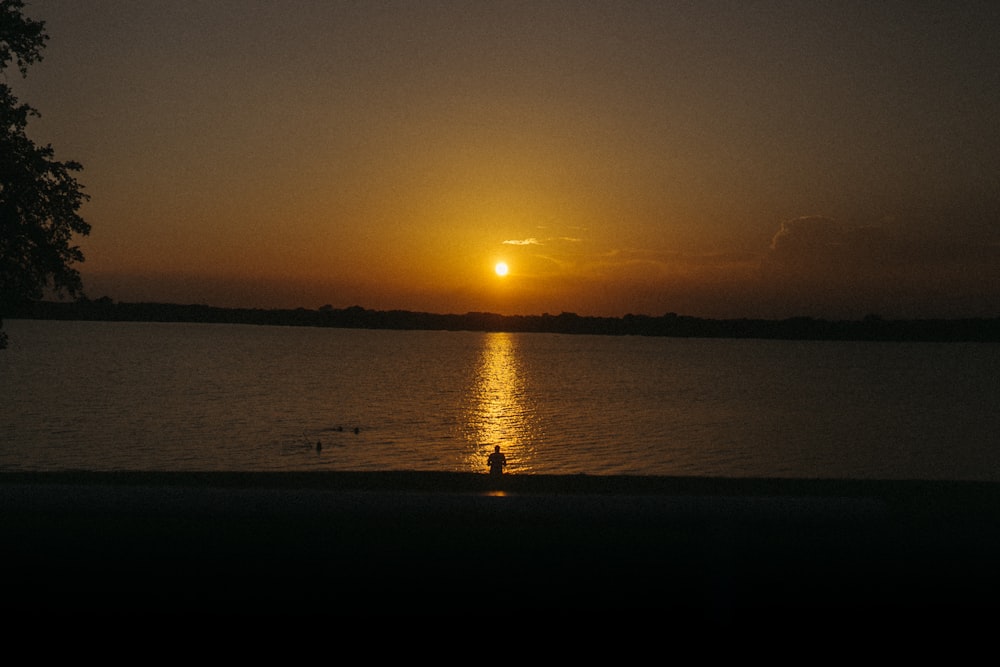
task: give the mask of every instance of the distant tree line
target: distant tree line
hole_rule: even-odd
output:
[[[82,299],[74,301],[25,301],[8,316],[23,319],[226,323],[275,326],[301,326],[366,329],[531,332],[571,334],[806,340],[927,341],[953,342],[968,341],[1000,342],[1000,318],[889,320],[873,315],[854,321],[798,317],[779,320],[751,319],[706,319],[669,313],[659,316],[629,314],[622,317],[581,316],[574,313],[508,316],[484,312],[471,312],[464,314],[438,314],[400,310],[378,311],[355,306],[340,309],[327,305],[317,309],[250,309],[159,303],[117,303],[107,297],[94,300]]]

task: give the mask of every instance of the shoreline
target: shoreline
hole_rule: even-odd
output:
[[[504,475],[499,484],[484,473],[393,472],[272,473],[0,472],[0,534],[7,545],[1,558],[8,571],[20,573],[5,591],[7,601],[28,613],[148,613],[410,615],[462,613],[469,604],[522,611],[607,612],[623,609],[690,612],[717,621],[744,609],[904,609],[991,608],[1000,598],[1000,483],[965,482]]]
[[[400,470],[374,471],[327,470],[319,471],[204,471],[58,470],[54,471],[0,471],[0,486],[32,484],[143,486],[178,486],[232,488],[305,488],[330,491],[343,490],[453,492],[491,491],[500,488],[512,492],[558,494],[576,493],[648,495],[652,494],[745,495],[793,495],[844,496],[870,495],[902,497],[919,493],[941,494],[955,498],[970,496],[1000,499],[1000,482],[976,480],[862,479],[775,477],[729,477],[575,474],[506,474],[494,479],[486,473]]]

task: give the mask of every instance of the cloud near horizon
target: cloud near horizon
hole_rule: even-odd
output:
[[[944,317],[963,312],[974,312],[981,316],[998,316],[1000,310],[1000,243],[968,234],[961,236],[939,232],[913,232],[918,226],[897,221],[882,225],[845,223],[825,216],[807,216],[784,222],[772,239],[771,246],[761,262],[762,288],[808,312],[810,303],[831,303],[838,310],[855,313],[865,309],[895,317],[919,317],[918,307]]]
[[[807,216],[784,222],[773,237],[765,260],[773,265],[794,266],[802,268],[825,266],[837,268],[841,274],[854,270],[880,270],[893,265],[920,266],[928,268],[950,266],[963,271],[982,263],[994,264],[1000,257],[1000,244],[995,240],[935,232],[914,233],[906,234],[906,225],[895,223],[891,225],[852,225],[822,216]]]

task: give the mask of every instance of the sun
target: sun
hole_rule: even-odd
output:
[[[495,272],[498,276],[502,277],[507,275],[509,271],[508,265],[504,262],[498,262],[495,266]]]

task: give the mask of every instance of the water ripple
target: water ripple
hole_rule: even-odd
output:
[[[930,345],[698,340],[498,333],[369,331],[185,324],[10,321],[4,323],[17,347],[0,353],[0,470],[398,470],[485,471],[487,454],[499,444],[508,456],[510,473],[991,479],[1000,476],[1000,448],[994,447],[1000,427],[1000,346],[969,344]]]

